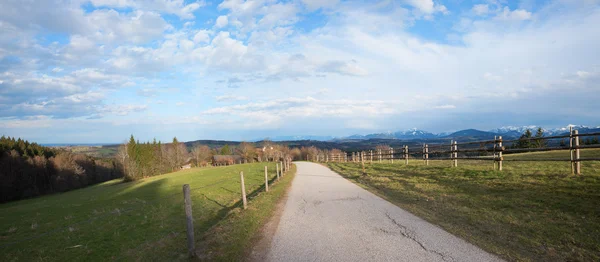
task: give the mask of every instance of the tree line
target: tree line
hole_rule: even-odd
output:
[[[255,143],[243,142],[236,146],[227,145],[212,148],[205,145],[195,144],[188,147],[174,137],[171,143],[164,144],[159,141],[139,142],[132,134],[127,143],[120,145],[114,158],[96,158],[82,154],[77,154],[66,150],[47,147],[21,139],[2,136],[0,140],[0,202],[12,201],[41,195],[72,190],[122,177],[124,181],[131,181],[176,171],[187,165],[200,167],[211,165],[215,165],[275,161],[281,161],[285,159],[298,160],[315,160],[317,155],[334,154],[344,154],[340,149],[322,150],[313,146],[297,148],[291,148],[285,145],[277,144],[267,140]]]
[[[322,155],[332,152],[343,154],[342,150],[320,150],[313,146],[309,147],[291,148],[285,145],[277,144],[267,140],[255,143],[243,142],[236,146],[225,145],[221,147],[211,147],[197,143],[188,148],[175,137],[171,143],[163,144],[155,140],[151,142],[140,142],[132,135],[127,143],[120,146],[116,157],[123,167],[126,181],[130,181],[180,170],[186,165],[197,167],[202,167],[212,165],[227,165],[243,163],[278,161],[288,158],[294,160],[312,160],[318,155]]]
[[[123,176],[123,170],[119,163],[111,159],[98,159],[80,154],[75,154],[65,150],[60,150],[42,146],[25,140],[2,136],[0,140],[0,202],[5,202],[47,194],[67,191],[121,177]]]
[[[533,135],[532,131],[528,129],[524,131],[524,132],[520,137],[518,141],[512,144],[511,148],[546,148],[548,145],[548,140],[544,139],[544,130],[541,128],[537,128],[535,135]],[[585,145],[600,144],[598,137],[586,138],[580,138],[580,144]],[[563,139],[559,142],[559,146],[564,147],[568,145],[567,140]]]

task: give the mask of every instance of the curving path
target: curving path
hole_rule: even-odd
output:
[[[292,184],[287,201],[267,254],[267,261],[477,261],[501,261],[500,259],[464,241],[363,189],[323,166],[318,164],[306,162],[296,162],[297,174]]]

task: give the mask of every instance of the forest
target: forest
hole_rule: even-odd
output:
[[[122,177],[124,175],[122,166],[113,159],[97,159],[81,154],[75,154],[64,150],[60,150],[42,146],[25,140],[2,136],[0,140],[0,202],[4,202],[22,199],[50,193],[63,192]]]
[[[245,163],[272,161],[280,161],[286,158],[294,160],[313,160],[316,155],[328,153],[339,154],[343,152],[337,149],[321,150],[313,146],[291,148],[286,145],[267,140],[255,143],[243,142],[231,146],[227,144],[219,147],[211,147],[196,142],[190,147],[174,138],[171,143],[164,143],[154,140],[150,142],[139,142],[132,134],[128,142],[119,146],[115,156],[107,158],[94,157],[63,149],[47,147],[18,138],[1,136],[0,141],[0,202],[5,202],[23,199],[47,194],[63,192],[80,188],[114,179],[122,178],[126,182],[177,171],[185,166],[192,167],[204,167],[214,165],[227,165]]]

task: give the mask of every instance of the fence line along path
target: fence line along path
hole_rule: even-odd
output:
[[[579,134],[578,130],[571,130],[568,135],[551,136],[539,138],[524,138],[512,140],[503,140],[502,136],[495,137],[491,140],[460,142],[453,140],[448,144],[424,144],[417,150],[411,150],[408,145],[402,146],[398,151],[391,147],[386,150],[381,149],[355,152],[346,152],[342,154],[320,154],[316,156],[316,162],[353,162],[357,163],[367,161],[370,163],[388,161],[393,164],[395,159],[401,159],[407,166],[409,163],[409,158],[420,159],[424,161],[425,165],[429,165],[429,161],[450,160],[452,167],[457,167],[460,160],[493,161],[494,169],[501,171],[503,170],[503,163],[506,161],[562,161],[571,163],[571,170],[572,174],[582,175],[581,162],[586,161],[600,161],[600,158],[592,157],[582,158],[580,149],[600,148],[600,144],[581,145],[581,137],[599,136],[600,133],[593,133]],[[517,158],[505,159],[504,155],[527,152],[556,151],[559,150],[569,150],[569,158],[549,158],[541,159]],[[555,141],[559,139],[569,139],[568,146],[564,145],[556,146],[545,146],[534,148],[526,148],[506,147],[507,144],[513,145],[518,142],[536,142],[544,144],[550,141]]]

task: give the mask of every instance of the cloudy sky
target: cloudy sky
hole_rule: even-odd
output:
[[[418,128],[438,132],[469,128],[488,129],[509,125],[536,125],[556,127],[568,124],[600,125],[600,0],[513,0],[434,0],[362,1],[323,0],[228,0],[222,1],[196,0],[2,0],[0,4],[0,135],[16,136],[43,143],[123,142],[131,133],[143,140],[155,138],[165,141],[177,136],[180,140],[215,139],[245,140],[286,135],[327,135],[338,136]]]

